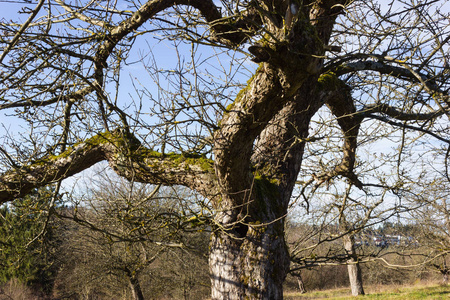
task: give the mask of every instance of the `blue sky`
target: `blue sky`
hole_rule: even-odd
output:
[[[154,61],[151,56],[147,56],[146,60],[155,64],[154,69],[177,69],[178,55],[173,41],[167,40],[158,40],[149,36],[149,44],[145,43],[145,38],[139,37],[133,47],[133,53],[128,60],[129,64],[123,65],[121,73],[121,80],[118,98],[120,104],[124,107],[134,104],[138,105],[139,100],[134,88],[145,90],[152,97],[158,100],[165,96],[158,90],[157,85],[152,78],[155,74],[150,70],[145,68],[142,63],[138,62],[141,53],[147,55],[151,51],[155,57]],[[30,130],[25,122],[11,115],[12,111],[0,111],[1,120],[0,129],[0,144],[4,144],[6,132],[13,138],[19,139],[19,133],[23,133],[26,138]],[[17,14],[24,6],[30,9],[35,9],[37,1],[33,1],[33,3],[0,0],[0,19],[15,20],[22,22],[28,18],[28,14]],[[178,49],[186,56],[186,60],[189,61],[190,49],[191,45],[178,45]],[[195,58],[203,60],[215,53],[202,51]],[[167,83],[162,74],[158,77],[163,88],[167,87]],[[66,185],[69,189],[77,177],[66,180]],[[205,64],[205,68],[208,67],[209,71],[213,73],[215,66]],[[149,101],[143,101],[144,106],[142,111],[149,108],[144,105],[151,105]],[[114,98],[115,89],[111,86],[110,97]],[[248,68],[253,69],[257,66],[253,63],[248,63]],[[222,55],[224,61],[232,59]],[[242,79],[244,83],[247,78],[243,75]],[[43,8],[41,13],[46,13]],[[135,85],[130,84],[133,80]]]
[[[128,93],[134,94],[134,91],[128,78],[135,79],[144,84],[138,88],[145,88],[156,98],[160,96],[155,84],[152,81],[148,72],[141,64],[137,63],[123,67],[121,88],[119,97],[124,105],[130,104],[132,99]],[[152,40],[151,46],[157,60],[157,68],[172,68],[176,67],[176,54],[172,41],[162,41],[156,44],[156,40]],[[27,20],[28,14],[17,14],[17,11],[24,6],[24,2],[8,1],[0,1],[0,18],[4,18],[8,20],[18,18],[22,21]],[[26,124],[17,120],[17,118],[1,115],[1,123],[13,134],[19,131],[27,132]],[[144,53],[148,51],[148,45],[143,43],[139,43],[135,45],[135,59],[139,50],[141,48]],[[380,152],[387,151],[386,144],[377,147],[375,150]],[[389,0],[377,1],[382,4],[382,9],[386,9],[387,4],[391,2]],[[25,5],[32,10],[36,5],[36,0],[31,3]],[[0,145],[2,142],[2,138],[4,134],[4,128],[0,128]],[[251,70],[255,68],[255,64],[248,62],[247,67]],[[203,57],[207,56],[208,52],[202,52]],[[189,46],[187,45],[185,49],[187,54]],[[213,70],[213,66],[209,66],[209,70]],[[245,74],[241,79],[245,82]],[[397,2],[400,7],[403,5]],[[389,144],[389,149],[393,146]],[[5,112],[0,112],[2,114]]]

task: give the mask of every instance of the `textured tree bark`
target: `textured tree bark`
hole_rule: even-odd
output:
[[[217,216],[216,222],[220,227],[211,238],[210,269],[212,284],[212,299],[283,299],[283,291],[282,284],[288,271],[290,260],[284,238],[284,220],[291,195],[301,164],[305,142],[302,140],[308,136],[308,126],[311,118],[324,102],[314,96],[316,79],[312,77],[285,106],[282,110],[271,119],[255,143],[251,161],[256,171],[246,192],[242,191],[229,199],[224,192],[220,202],[222,213]],[[242,205],[236,203],[239,194]],[[225,206],[229,210],[223,210]]]
[[[354,245],[354,240],[353,236],[347,235],[343,237],[344,241],[344,246],[348,256],[351,258],[347,261],[348,265],[347,266],[348,270],[349,278],[352,294],[353,296],[364,295],[363,283],[362,278],[362,274],[361,270],[356,251]]]
[[[283,299],[283,284],[289,268],[290,261],[284,235],[284,217],[287,212],[287,205],[280,206],[279,203],[286,203],[286,197],[280,192],[279,185],[266,179],[255,176],[247,202],[240,206],[230,207],[229,211],[223,211],[216,216],[216,223],[220,227],[212,234],[210,248],[210,270],[212,286],[212,299],[218,300],[235,299]]]
[[[241,238],[228,232],[219,231],[212,235],[210,257],[210,267],[212,286],[211,299],[283,299],[283,290],[282,286],[288,270],[289,262],[289,257],[281,227],[282,220],[277,223],[259,227],[249,226],[246,235]]]

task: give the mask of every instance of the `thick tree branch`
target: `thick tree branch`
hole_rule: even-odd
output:
[[[168,8],[177,5],[187,5],[198,9],[207,22],[211,24],[211,28],[216,35],[218,39],[226,44],[233,44],[237,46],[245,40],[244,36],[239,31],[239,27],[243,28],[251,25],[254,22],[247,22],[241,21],[238,28],[235,27],[225,20],[222,24],[222,16],[218,8],[212,0],[155,0],[147,2],[141,7],[130,17],[114,28],[110,32],[105,38],[105,42],[98,51],[98,60],[104,62],[106,58],[110,54],[112,50],[123,37],[136,30],[146,22],[158,13],[163,11]],[[250,19],[254,19],[253,15]]]
[[[349,179],[352,184],[361,189],[364,186],[353,171],[356,159],[357,138],[361,122],[363,118],[355,113],[356,111],[351,94],[351,89],[342,81],[338,79],[334,73],[329,72],[322,75],[318,81],[318,89],[322,91],[320,94],[322,98],[321,101],[326,103],[335,117],[344,135],[344,143],[342,147],[343,153],[343,157],[341,163],[333,168],[333,170],[319,175],[313,174],[313,179],[307,182],[304,188],[315,180],[316,182],[314,189],[317,189],[322,183],[327,182],[336,176],[340,175]]]
[[[74,146],[57,156],[49,156],[25,166],[21,166],[10,170],[0,175],[0,204],[25,195],[32,189],[67,178],[82,171],[103,160],[107,160],[115,171],[128,179],[147,183],[173,185],[183,185],[196,190],[204,196],[214,196],[215,191],[213,187],[215,183],[215,178],[212,161],[204,157],[193,154],[174,154],[164,155],[145,148],[133,137],[126,138],[119,132],[100,134]]]
[[[351,89],[342,82],[341,82],[333,92],[329,94],[326,100],[326,103],[332,112],[336,117],[339,125],[344,135],[343,154],[342,162],[334,168],[333,174],[327,174],[327,177],[331,178],[332,176],[341,175],[346,177],[358,188],[362,189],[363,185],[356,175],[353,171],[356,159],[357,139],[360,126],[363,119],[355,114],[356,110],[351,93]]]
[[[306,79],[309,75],[308,73],[296,72],[295,78],[281,78],[277,70],[272,68],[268,65],[264,65],[258,70],[249,83],[238,95],[235,101],[223,118],[220,123],[220,130],[217,130],[215,136],[215,147],[216,169],[220,178],[224,179],[223,187],[231,193],[237,193],[243,191],[251,185],[250,166],[253,144],[256,138],[267,125],[272,118],[280,111],[289,99],[291,99],[299,87]],[[236,204],[240,204],[238,199]],[[224,184],[225,180],[228,184]]]
[[[62,155],[52,157],[48,157],[39,161],[32,162],[28,165],[15,168],[8,171],[0,175],[0,203],[2,203],[13,200],[16,198],[22,197],[28,193],[33,189],[71,176],[88,168],[96,163],[105,159],[103,148],[101,143],[94,142],[95,138],[74,146],[67,150]]]
[[[297,93],[274,118],[270,121],[268,125],[261,133],[255,142],[252,158],[252,166],[258,174],[279,182],[279,187],[281,198],[286,201],[282,205],[287,205],[290,199],[292,189],[295,185],[302,161],[304,147],[308,136],[308,132],[310,121],[313,116],[324,103],[323,100],[316,96],[316,82],[312,81],[312,84],[305,84]]]

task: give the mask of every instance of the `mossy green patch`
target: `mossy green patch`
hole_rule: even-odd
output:
[[[163,154],[153,150],[142,147],[139,150],[134,152],[133,155],[134,159],[138,158],[139,160],[147,158],[151,159],[154,158],[165,160],[165,165],[169,164],[171,166],[176,167],[183,164],[187,171],[190,169],[190,166],[195,166],[200,167],[202,171],[206,172],[213,171],[214,165],[213,160],[207,158],[205,155],[196,153],[189,153],[185,152],[180,154],[181,153],[171,153]],[[149,167],[157,167],[151,165]]]
[[[233,102],[229,104],[226,108],[226,111],[229,112],[232,110],[235,104],[234,100]],[[242,89],[238,94],[242,92]]]
[[[254,187],[256,192],[256,196],[255,203],[261,211],[267,211],[268,207],[266,206],[269,204],[267,201],[271,202],[275,202],[279,199],[278,181],[275,179],[270,180],[264,176],[256,175],[254,177]]]
[[[327,72],[325,73],[320,75],[318,79],[318,85],[321,90],[333,90],[344,87],[345,85],[338,77],[334,72]]]
[[[250,87],[251,84],[256,77],[260,72],[262,72],[261,66],[259,67],[258,67],[254,74],[247,80],[246,85],[246,86],[241,89],[236,96],[234,101],[227,106],[226,108],[226,112],[230,112],[234,107],[236,104],[242,102],[243,98],[247,92]]]
[[[76,143],[63,152],[57,155],[53,154],[50,154],[46,157],[34,161],[31,163],[35,166],[42,166],[46,164],[55,162],[57,160],[66,158],[73,154],[79,146],[83,145],[84,150],[88,150],[101,144],[108,143],[112,143],[110,142],[121,144],[117,141],[120,139],[113,134],[114,133],[109,132],[98,134],[90,138],[85,141]]]
[[[196,153],[185,153],[187,152],[179,154],[175,153],[170,153],[162,156],[168,158],[173,162],[173,163],[178,165],[182,163],[184,163],[185,164],[187,168],[191,165],[201,166],[199,167],[204,171],[208,171],[212,169],[213,167],[213,161],[207,158],[203,155]]]

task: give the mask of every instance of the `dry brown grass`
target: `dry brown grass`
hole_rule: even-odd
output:
[[[16,279],[13,279],[0,286],[0,300],[36,300],[41,299],[40,297],[36,296],[30,288]]]
[[[433,282],[417,282],[412,285],[372,285],[365,287],[366,296],[353,297],[349,288],[342,288],[319,291],[312,291],[306,294],[294,293],[285,293],[285,299],[292,300],[330,299],[348,300],[361,298],[368,299],[396,300],[405,299],[425,299],[429,300],[442,299],[450,299],[450,285],[444,285]]]

